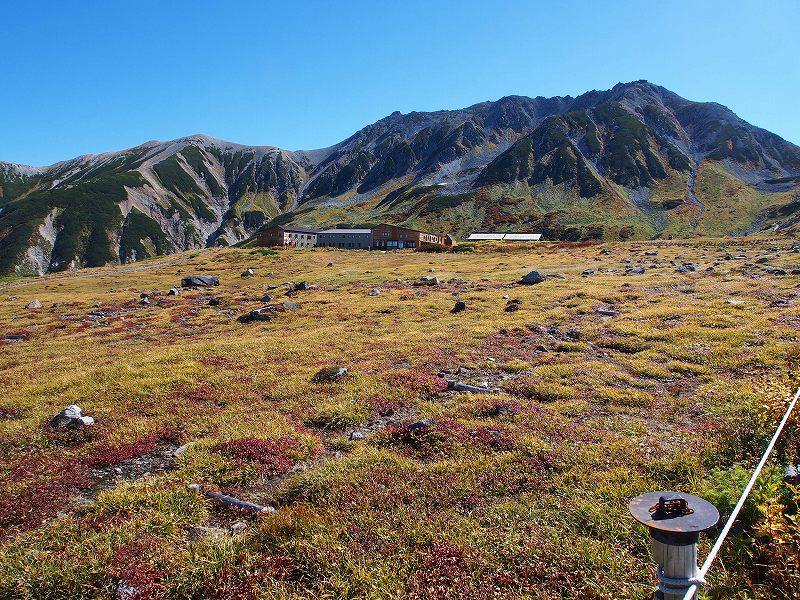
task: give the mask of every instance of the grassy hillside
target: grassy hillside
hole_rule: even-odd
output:
[[[1,335],[22,336],[0,352],[0,448],[0,596],[7,598],[109,597],[130,586],[147,598],[648,598],[655,578],[646,532],[628,517],[626,503],[636,493],[674,488],[703,496],[728,512],[797,380],[800,309],[796,295],[798,275],[770,275],[756,259],[769,256],[767,266],[800,269],[800,254],[788,251],[789,239],[605,244],[486,245],[469,254],[371,253],[354,251],[235,249],[207,250],[124,266],[0,283],[0,291],[16,298],[0,304]],[[797,532],[784,516],[792,494],[780,480],[780,467],[770,465],[709,579],[708,598],[790,598],[794,579],[786,566]],[[261,517],[222,509],[219,504],[186,488],[194,482],[278,509]],[[45,427],[49,417],[74,402],[97,421],[84,431],[60,433]],[[221,286],[167,297],[166,290],[180,282],[176,272],[218,274]],[[448,391],[442,375],[498,388],[496,393],[475,396]],[[274,321],[242,323],[236,319],[258,306],[265,291],[273,295]],[[348,367],[347,377],[331,384],[311,381],[319,368],[336,365]],[[513,283],[532,268],[560,275],[529,289]],[[800,442],[794,422],[778,456],[796,460]],[[281,282],[307,280],[312,288],[289,295]],[[441,286],[410,285],[433,268]],[[673,264],[696,262],[697,271],[677,274]],[[630,264],[646,266],[644,276],[623,275]],[[466,303],[466,311],[452,315],[454,293]],[[518,310],[509,313],[505,295],[521,300]],[[44,304],[40,311],[22,308],[35,297]],[[600,316],[598,306],[618,309],[615,317]],[[139,304],[139,292],[152,292],[149,305]],[[254,268],[255,278],[240,278],[244,268]],[[286,299],[300,306],[282,311]]]

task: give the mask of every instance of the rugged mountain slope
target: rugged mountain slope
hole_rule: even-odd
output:
[[[153,142],[125,151],[84,157],[42,168],[0,163],[0,271],[38,272],[132,260],[183,249],[241,241],[270,220],[308,225],[365,224],[388,220],[459,234],[482,228],[541,230],[549,237],[569,239],[741,234],[769,227],[795,227],[800,200],[800,148],[747,123],[719,104],[690,102],[661,87],[639,81],[574,97],[541,98],[509,97],[460,110],[389,115],[332,148],[297,153],[270,147],[246,147],[198,135],[164,143]]]
[[[201,136],[194,136],[167,143],[150,143],[125,151],[79,158],[43,169],[4,164],[0,165],[0,271],[18,270],[39,272],[64,269],[72,265],[94,266],[117,260],[126,261],[209,244],[226,244],[242,240],[266,221],[297,206],[300,188],[307,177],[305,169],[309,162],[304,153],[294,153],[268,147],[247,148]]]

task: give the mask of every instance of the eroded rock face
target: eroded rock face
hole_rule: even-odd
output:
[[[69,405],[49,421],[49,425],[55,429],[69,429],[78,428],[94,424],[94,419],[89,416],[84,416],[80,407],[76,405]]]

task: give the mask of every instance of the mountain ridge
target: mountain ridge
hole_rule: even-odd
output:
[[[722,104],[690,101],[662,87],[642,80],[573,96],[535,97],[512,95],[460,109],[405,113],[396,111],[326,149],[292,151],[272,146],[248,146],[198,133],[167,141],[149,141],[129,149],[80,156],[42,168],[0,161],[0,272],[36,273],[133,260],[190,248],[238,243],[266,224],[293,222],[308,226],[371,224],[384,220],[460,235],[477,228],[535,228],[556,239],[596,239],[733,234],[792,224],[800,172],[800,147],[743,120]]]

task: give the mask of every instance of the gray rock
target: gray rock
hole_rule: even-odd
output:
[[[176,296],[180,295],[180,289],[176,287],[172,287],[168,292],[168,295],[171,296]]]
[[[587,268],[589,269],[585,269],[582,273],[583,276],[588,276],[593,275],[595,274],[595,270],[591,268]]]
[[[231,534],[236,535],[242,534],[247,528],[247,523],[240,521],[231,525],[229,529]]]
[[[222,303],[221,302],[218,298],[214,297],[213,297],[209,299],[208,304],[211,306],[218,306]]]
[[[354,431],[349,434],[349,439],[354,441],[358,440],[362,440],[366,438],[363,432],[359,431]]]
[[[94,419],[89,416],[83,416],[81,407],[75,405],[67,405],[62,411],[52,418],[49,422],[50,427],[57,429],[73,429],[94,424]]]
[[[151,303],[149,297],[146,296],[142,298],[141,299],[139,303],[142,305],[148,305]]]
[[[43,306],[41,302],[37,299],[33,300],[27,304],[25,308],[29,310],[41,309]]]
[[[380,289],[376,288],[373,289],[368,292],[369,297],[370,296],[376,296],[380,295],[381,292]]]
[[[317,383],[328,383],[337,381],[343,378],[348,373],[348,368],[332,366],[321,369],[312,377],[312,382]]]
[[[438,277],[434,276],[423,276],[416,285],[424,285],[435,286],[440,285],[440,281]]]
[[[432,427],[436,422],[432,419],[427,419],[415,422],[408,425],[406,429],[410,432],[417,431],[424,431]]]
[[[456,301],[454,306],[452,310],[449,312],[454,313],[463,312],[466,308],[466,306],[465,302],[461,301]]]
[[[625,275],[640,275],[645,273],[645,271],[644,267],[637,267],[633,268],[630,268],[625,270]]]
[[[756,259],[755,262],[757,264],[764,264],[769,262],[770,258],[765,256],[764,256]]]
[[[202,275],[192,275],[194,276],[184,277],[181,282],[181,287],[200,287],[215,286],[219,285],[219,280],[216,276]]]
[[[597,307],[597,313],[601,315],[611,317],[615,316],[619,313],[615,308],[611,307]]]
[[[114,600],[137,600],[142,595],[139,589],[123,580],[120,580],[117,585],[114,596]]]
[[[540,283],[545,280],[545,276],[537,271],[531,271],[525,275],[520,279],[520,283],[524,285],[532,285]]]
[[[514,312],[519,310],[521,304],[521,300],[517,299],[512,299],[507,302],[504,311],[507,312]]]
[[[297,302],[286,301],[282,303],[283,308],[287,310],[295,310],[300,308],[300,306]]]
[[[647,251],[643,254],[646,256],[657,256],[659,252],[655,251]]]
[[[264,294],[264,295],[261,300],[263,302],[270,302],[274,299],[273,298],[270,294]]]
[[[241,275],[243,277],[250,277],[254,276],[254,272],[253,269],[249,268],[245,270],[244,270]]]
[[[327,267],[333,267],[334,265],[334,263],[332,262],[328,262],[327,265]]]
[[[223,528],[210,526],[193,526],[187,531],[187,535],[189,542],[198,542],[211,537],[222,537],[228,535],[228,530]]]
[[[309,287],[306,281],[300,281],[302,282],[294,283],[293,286],[293,290],[296,291],[304,291],[308,289]]]
[[[265,307],[252,310],[249,316],[251,321],[255,321],[259,322],[270,321],[273,319],[273,315],[271,314],[271,310]]]

